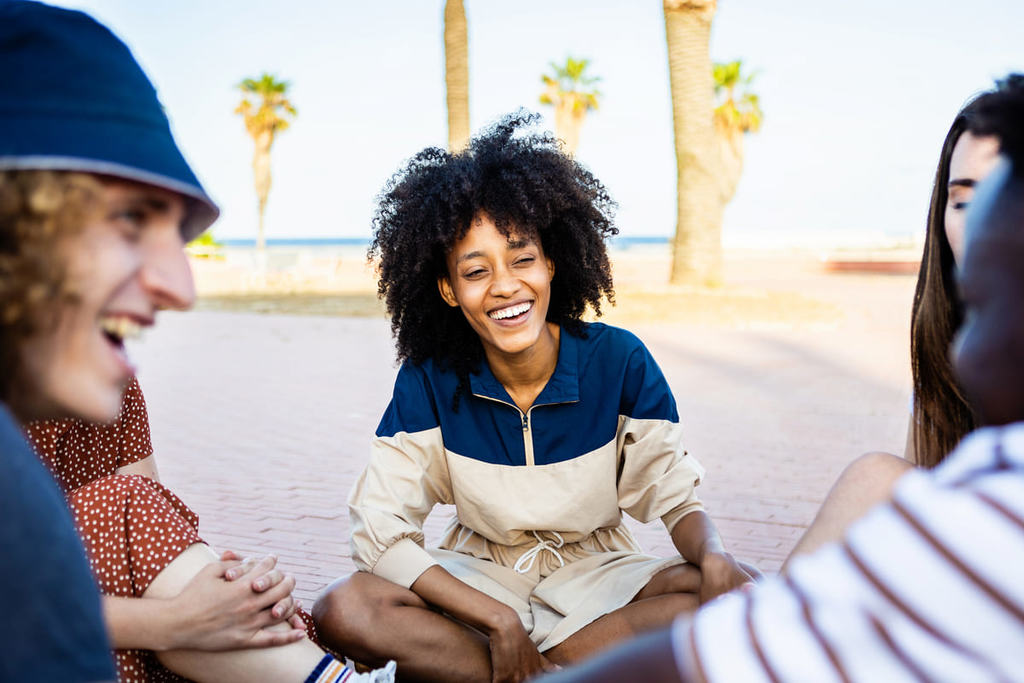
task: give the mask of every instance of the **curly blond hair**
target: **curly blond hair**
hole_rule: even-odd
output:
[[[57,303],[74,299],[65,278],[65,266],[57,256],[59,241],[77,232],[98,205],[100,185],[97,178],[84,173],[32,170],[0,171],[0,379],[0,401],[8,402],[18,370],[20,345],[23,340],[56,323]]]

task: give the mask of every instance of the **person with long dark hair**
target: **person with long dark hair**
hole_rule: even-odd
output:
[[[963,305],[957,288],[956,270],[963,257],[965,217],[976,187],[998,162],[1000,140],[1020,126],[1019,111],[1024,98],[1024,74],[1009,74],[993,89],[976,96],[958,112],[943,142],[929,206],[925,244],[913,302],[911,322],[912,407],[904,458],[885,453],[868,453],[850,464],[833,487],[814,520],[789,557],[809,552],[841,536],[847,525],[889,494],[898,478],[914,467],[935,468],[977,424],[974,408],[955,377],[949,356],[949,346],[964,319]]]

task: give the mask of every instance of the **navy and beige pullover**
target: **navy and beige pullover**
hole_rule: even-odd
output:
[[[538,541],[534,532],[555,531],[568,543],[577,542],[599,530],[620,527],[622,510],[644,523],[660,517],[669,530],[687,513],[703,508],[694,491],[704,470],[683,448],[675,401],[663,374],[641,340],[625,330],[593,322],[580,337],[562,329],[555,372],[528,411],[521,412],[485,363],[470,378],[471,396],[463,396],[456,411],[451,402],[459,379],[430,360],[418,365],[406,362],[397,375],[393,396],[373,439],[370,461],[350,495],[353,558],[357,567],[408,587],[436,561],[423,549],[422,524],[435,504],[454,504],[459,524],[495,545],[528,547]]]

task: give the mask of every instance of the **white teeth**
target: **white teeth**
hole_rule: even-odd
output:
[[[121,340],[128,339],[135,339],[141,337],[142,326],[130,318],[126,317],[106,317],[101,319],[100,324],[102,330],[107,333]]]
[[[531,302],[524,303],[495,311],[489,314],[492,319],[499,320],[505,319],[517,316],[529,310],[532,306]]]

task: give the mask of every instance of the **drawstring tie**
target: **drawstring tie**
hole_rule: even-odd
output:
[[[531,570],[535,560],[540,553],[546,550],[552,553],[558,561],[561,567],[565,567],[565,562],[557,549],[564,547],[564,539],[557,531],[548,531],[558,539],[556,543],[542,539],[536,531],[531,531],[538,543],[520,556],[514,566],[514,571],[520,574],[528,573]]]

